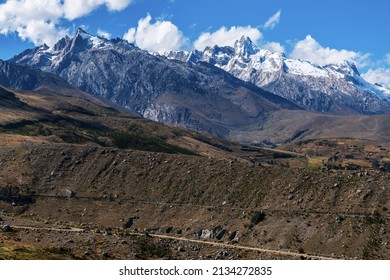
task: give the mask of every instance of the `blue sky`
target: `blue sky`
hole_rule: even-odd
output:
[[[77,27],[81,26],[89,32],[112,38],[117,37],[124,38],[145,49],[163,52],[169,49],[185,49],[202,48],[209,44],[231,45],[242,35],[249,35],[260,47],[275,51],[284,51],[288,57],[312,60],[316,64],[336,63],[345,59],[354,61],[365,78],[372,82],[381,82],[390,87],[390,0],[330,0],[324,1],[302,0],[243,0],[239,1],[205,0],[190,1],[184,0],[0,0],[0,59],[7,59],[27,48],[31,48],[44,42],[50,45],[65,34],[72,35]]]

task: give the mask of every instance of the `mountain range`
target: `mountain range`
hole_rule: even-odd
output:
[[[162,56],[144,51],[121,39],[110,40],[91,35],[79,28],[72,38],[66,36],[51,48],[44,45],[23,52],[5,63],[24,65],[60,76],[73,87],[136,112],[148,119],[212,134],[243,143],[258,144],[267,141],[282,143],[298,139],[325,137],[365,137],[370,139],[377,137],[378,133],[371,137],[373,130],[381,131],[390,111],[390,90],[380,85],[373,85],[364,80],[353,63],[345,61],[337,65],[318,66],[307,61],[286,58],[283,53],[273,53],[260,49],[246,36],[236,42],[235,47],[207,47],[204,51],[176,52],[171,51]],[[387,129],[386,124],[383,131],[385,136]],[[383,132],[379,135],[383,141]]]
[[[28,50],[13,58],[10,62],[31,66],[58,75],[66,80],[73,86],[97,96],[102,97],[139,113],[144,117],[157,121],[181,126],[226,137],[232,129],[239,127],[247,127],[254,126],[259,128],[267,114],[283,109],[301,109],[297,104],[263,90],[250,83],[245,82],[216,67],[206,63],[199,63],[191,65],[152,55],[122,40],[109,40],[90,35],[79,28],[73,38],[66,37],[60,40],[52,49],[45,45],[32,50]]]
[[[379,84],[373,85],[364,80],[360,75],[355,64],[346,60],[337,64],[319,66],[305,60],[287,58],[283,53],[274,53],[257,47],[249,37],[244,36],[236,42],[234,47],[207,46],[204,51],[195,50],[190,52],[182,51],[172,51],[165,54],[167,58],[178,60],[191,64],[195,64],[201,61],[209,63],[228,72],[241,80],[253,83],[259,87],[292,101],[309,110],[321,112],[330,112],[340,114],[360,113],[365,114],[378,114],[389,113],[390,90]]]

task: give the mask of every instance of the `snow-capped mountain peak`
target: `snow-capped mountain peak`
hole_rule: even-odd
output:
[[[345,60],[337,64],[333,64],[325,65],[324,68],[325,69],[330,73],[334,75],[336,75],[342,78],[347,77],[345,76],[354,77],[360,77],[360,74],[356,66],[353,62]]]
[[[252,41],[249,37],[245,36],[242,36],[241,39],[236,41],[234,45],[234,47],[235,53],[245,57],[248,57],[255,54],[259,52],[260,50]]]
[[[72,40],[72,46],[74,47],[78,46],[79,47],[84,47],[96,49],[108,48],[112,47],[110,40],[96,36],[90,34],[81,28],[78,28]]]
[[[312,63],[306,60],[300,60],[288,58],[282,53],[275,53],[259,48],[247,37],[243,36],[235,43],[234,47],[226,46],[209,46],[202,51],[194,50],[190,52],[181,51],[177,52],[172,51],[165,54],[169,58],[179,60],[189,64],[195,64],[199,62],[206,62],[218,67],[240,79],[254,84],[266,90],[290,100],[307,109],[321,112],[379,114],[390,113],[390,91],[384,87],[370,84],[361,77],[356,67],[352,62],[345,61],[338,64],[321,66]],[[92,35],[79,28],[73,38],[67,37],[62,38],[52,49],[45,45],[24,52],[13,58],[12,62],[34,66],[46,71],[55,73],[64,76],[69,75],[77,81],[78,77],[71,74],[78,70],[76,61],[69,68],[69,62],[71,58],[82,63],[85,59],[91,65],[87,67],[101,67],[97,62],[101,60],[92,61],[90,58],[95,51],[103,56],[109,57],[114,54],[125,57],[135,46],[121,39],[110,40]],[[104,52],[111,49],[115,52]],[[113,55],[111,60],[117,59]]]
[[[71,40],[71,38],[67,35],[59,41],[53,46],[52,50],[55,51],[59,51],[63,49]]]
[[[348,106],[348,110],[363,113],[381,113],[390,111],[390,90],[379,86],[370,84],[362,78],[355,64],[349,61],[341,61],[340,63],[321,66],[306,60],[288,58],[282,53],[274,53],[267,50],[261,49],[254,44],[249,37],[244,36],[235,42],[234,48],[217,46],[207,47],[204,51],[180,52],[170,52],[166,57],[179,60],[188,63],[207,62],[226,71],[240,79],[254,84],[262,88],[295,102],[307,109],[324,112],[344,112]]]
[[[286,66],[286,72],[290,74],[300,76],[321,77],[325,77],[329,74],[328,73],[323,67],[313,64],[310,62],[306,60],[294,59],[284,59],[284,62]]]
[[[120,48],[125,49],[130,49],[134,48],[134,45],[119,39],[111,39],[111,40],[92,35],[81,28],[78,28],[72,38],[66,35],[65,37],[60,40],[51,48],[45,44],[36,48],[27,50],[11,59],[13,62],[35,66],[45,71],[50,71],[53,66],[57,67],[65,60],[67,56],[73,53],[79,53],[83,51],[94,50],[101,49],[99,50],[112,49],[120,45]]]

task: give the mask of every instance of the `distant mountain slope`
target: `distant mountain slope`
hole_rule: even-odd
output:
[[[182,52],[184,51],[166,53],[166,57],[191,64],[195,64],[200,61],[207,62],[220,68],[245,81],[250,82],[264,89],[293,101],[307,109],[322,112],[331,112],[341,114],[361,113],[366,114],[379,114],[390,113],[390,90],[378,85],[373,85],[364,80],[353,63],[345,61],[337,65],[318,66],[304,60],[289,59],[282,53],[273,53],[259,48],[247,37],[243,37],[235,43],[235,48],[227,47],[211,46],[202,51]]]
[[[268,143],[282,144],[300,140],[336,138],[347,138],[364,139],[385,142],[390,142],[390,115],[350,115],[344,116],[306,111],[291,111],[283,110],[274,113],[265,121],[261,130],[239,130],[231,131],[228,139],[245,144]]]
[[[79,28],[73,38],[66,37],[61,40],[52,48],[43,46],[28,50],[13,58],[12,62],[33,66],[52,73],[57,74],[66,80],[72,85],[97,96],[106,98],[120,105],[133,110],[148,118],[153,120],[185,127],[222,136],[228,135],[230,130],[238,128],[258,129],[264,121],[268,114],[283,109],[299,109],[300,107],[289,101],[265,91],[251,84],[246,83],[215,67],[205,63],[190,65],[149,54],[120,39],[108,40],[90,35]]]
[[[105,107],[109,107],[132,116],[139,116],[139,115],[129,110],[127,110],[104,99],[95,97],[92,95],[82,91],[77,88],[72,86],[66,81],[57,75],[41,71],[30,66],[20,65],[10,62],[0,61],[0,86],[18,90],[39,92],[45,96],[49,96],[53,95],[55,97],[59,95],[64,96],[69,96],[87,100]]]
[[[40,87],[50,85],[55,85],[59,87],[70,87],[67,82],[56,75],[48,73],[45,73],[37,69],[3,61],[0,61],[0,85],[9,88],[21,89],[28,90],[34,90]]]
[[[0,86],[0,138],[1,148],[10,143],[17,146],[25,142],[48,143],[59,149],[66,144],[72,144],[91,147],[115,148],[174,154],[185,154],[197,157],[201,155],[218,158],[247,160],[254,156],[259,159],[274,158],[279,152],[260,149],[247,149],[243,146],[212,136],[203,134],[187,129],[173,127],[142,118],[124,114],[110,107],[100,105],[84,98],[60,94],[31,91],[10,90]],[[150,155],[144,153],[145,157]]]

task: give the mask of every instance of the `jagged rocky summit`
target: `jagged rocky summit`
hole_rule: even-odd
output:
[[[241,80],[252,83],[266,90],[290,100],[309,110],[321,112],[329,112],[341,114],[359,113],[364,114],[375,114],[390,113],[390,90],[380,85],[373,85],[364,80],[360,75],[355,65],[351,62],[345,61],[335,64],[322,66],[316,65],[306,60],[289,59],[282,53],[275,53],[259,48],[247,37],[243,36],[240,40],[236,41],[234,48],[217,46],[207,47],[202,51],[195,50],[190,52],[182,51],[172,51],[165,54],[166,58],[178,60],[191,64],[206,62],[225,70]]]

